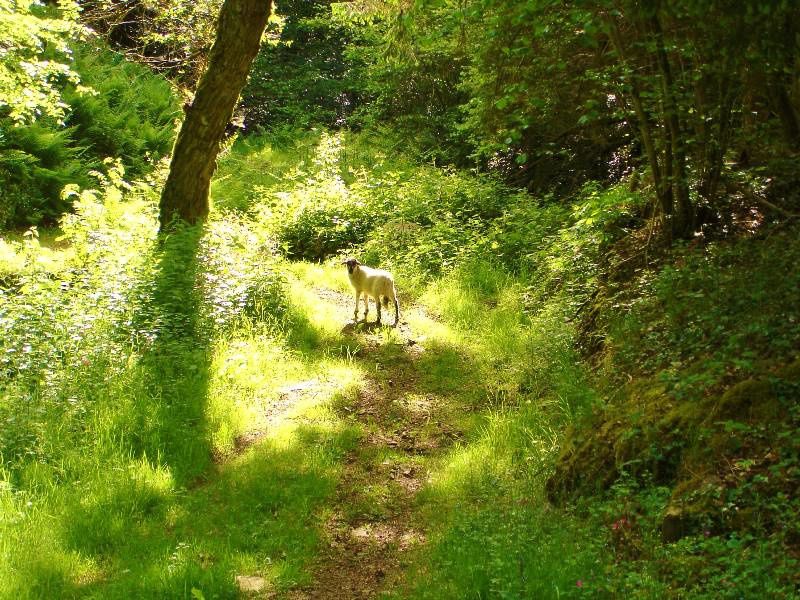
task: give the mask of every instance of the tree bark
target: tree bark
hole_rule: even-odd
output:
[[[704,173],[699,187],[701,196],[705,198],[709,205],[714,206],[723,168],[725,155],[730,144],[732,124],[732,114],[737,92],[731,89],[733,85],[727,76],[722,79],[721,89],[726,91],[721,93],[722,97],[717,119],[718,123],[717,138],[710,141],[706,160],[708,168]]]
[[[793,105],[785,83],[777,76],[772,76],[769,87],[769,96],[775,111],[779,117],[786,140],[788,145],[791,150],[796,152],[800,150],[800,121],[797,113]]]
[[[231,117],[240,92],[246,81],[251,64],[259,49],[261,37],[271,10],[271,0],[225,0],[220,12],[216,39],[210,54],[208,68],[200,80],[193,101],[186,109],[186,115],[175,144],[167,180],[162,192],[160,204],[160,225],[163,232],[176,218],[192,224],[206,217],[209,210],[208,196],[211,177],[216,167],[216,159],[225,128]]]
[[[669,137],[669,142],[667,148],[667,166],[669,170],[668,174],[673,196],[673,206],[675,210],[672,223],[672,232],[674,236],[681,238],[687,237],[692,231],[694,224],[694,211],[690,201],[686,161],[685,145],[678,114],[678,105],[674,93],[674,83],[671,67],[664,43],[663,31],[657,10],[651,18],[651,23],[656,45],[656,58],[661,77],[665,122]]]
[[[651,130],[650,119],[645,109],[642,101],[636,74],[628,61],[622,36],[615,18],[606,14],[605,19],[610,39],[618,55],[621,64],[629,77],[630,85],[630,97],[638,123],[640,138],[647,157],[652,175],[657,198],[663,214],[668,216],[672,211],[671,200],[666,192],[658,159],[658,154]]]

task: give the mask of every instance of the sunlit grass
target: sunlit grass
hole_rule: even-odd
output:
[[[278,144],[266,136],[256,136],[240,137],[223,156],[211,187],[211,196],[215,207],[247,210],[259,202],[269,198],[274,192],[285,191],[286,185],[291,186],[294,180],[302,177],[304,172],[312,167],[315,146],[318,142],[319,134],[313,131],[284,144]]]
[[[538,306],[522,305],[528,283],[488,259],[471,259],[437,276],[403,262],[394,272],[401,301],[401,326],[375,328],[352,324],[354,297],[344,268],[333,259],[325,263],[290,263],[275,256],[270,226],[261,220],[276,193],[289,192],[313,173],[320,186],[341,186],[341,135],[309,136],[293,147],[274,148],[263,139],[240,140],[223,159],[213,191],[218,209],[202,230],[175,233],[162,246],[156,242],[153,203],[89,203],[68,229],[70,247],[51,250],[31,241],[0,244],[0,274],[42,273],[35,286],[3,299],[36,329],[36,349],[55,331],[54,349],[29,378],[22,359],[19,378],[0,392],[0,417],[15,416],[15,438],[3,440],[14,453],[0,457],[0,597],[236,597],[235,575],[263,576],[269,596],[311,583],[310,566],[320,558],[321,528],[331,515],[336,487],[354,460],[368,474],[389,467],[418,469],[422,490],[405,506],[428,542],[406,558],[405,577],[395,592],[410,597],[568,597],[577,593],[576,582],[597,577],[596,552],[603,535],[587,530],[581,518],[546,507],[542,487],[564,427],[586,412],[596,399],[574,349],[573,306],[565,296],[541,294]],[[368,479],[341,510],[355,521],[389,519],[399,500],[395,483]],[[357,415],[365,392],[374,393],[381,414]],[[408,441],[412,450],[363,441],[388,436]],[[57,272],[76,272],[60,289]],[[17,328],[19,349],[31,341]],[[361,155],[346,160],[371,162]]]
[[[269,280],[254,281],[246,262],[263,261],[254,223],[239,219],[211,222],[204,234],[173,234],[164,248],[154,243],[152,212],[141,218],[142,204],[94,206],[88,203],[73,220],[66,249],[50,250],[33,239],[3,244],[2,263],[9,274],[30,276],[34,285],[4,299],[3,309],[16,311],[48,331],[41,339],[22,329],[2,341],[8,348],[45,352],[40,340],[77,331],[68,345],[58,339],[59,360],[30,365],[41,370],[47,380],[17,378],[0,389],[2,415],[14,417],[14,428],[3,432],[5,454],[0,456],[0,597],[29,598],[56,597],[189,597],[194,590],[208,598],[236,596],[235,575],[262,575],[275,590],[307,582],[307,567],[318,546],[317,511],[335,487],[341,460],[361,435],[357,427],[343,422],[333,407],[361,385],[360,371],[346,355],[338,351],[340,318],[318,312],[302,290],[292,294],[286,326],[280,325],[278,300],[272,299]],[[77,282],[49,285],[47,279],[62,271],[83,274]],[[204,260],[202,289],[188,265]],[[304,344],[290,334],[297,322]],[[41,267],[55,255],[59,268]],[[116,306],[122,297],[134,305]]]
[[[330,289],[348,295],[354,295],[354,294],[347,275],[346,268],[337,261],[326,263],[294,262],[288,268],[299,278],[305,281],[310,285],[323,289]]]

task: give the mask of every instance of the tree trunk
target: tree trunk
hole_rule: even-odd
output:
[[[163,232],[175,218],[194,223],[206,217],[209,209],[208,195],[211,177],[216,167],[216,159],[225,128],[231,117],[240,92],[246,81],[251,64],[259,49],[261,37],[271,10],[271,0],[226,0],[221,8],[216,39],[210,54],[208,68],[200,80],[192,103],[186,109],[186,115],[175,144],[168,177],[162,192],[160,204],[160,225]]]
[[[787,143],[791,150],[797,152],[800,148],[800,121],[793,105],[786,86],[781,77],[773,75],[768,89],[771,102],[781,122],[783,130]]]
[[[644,107],[641,97],[637,77],[627,60],[624,43],[616,19],[612,16],[606,15],[605,19],[610,39],[618,55],[621,64],[627,73],[630,83],[630,97],[638,122],[640,138],[648,160],[652,175],[657,198],[663,214],[668,216],[672,211],[671,199],[667,196],[658,159],[658,155],[651,131],[650,120]]]
[[[733,85],[728,77],[723,77],[720,89],[726,91],[722,95],[721,103],[719,107],[717,135],[716,139],[710,141],[706,161],[708,168],[704,174],[699,188],[701,196],[713,207],[715,203],[717,191],[722,173],[725,155],[730,144],[732,124],[732,114],[737,92],[731,89]]]
[[[667,167],[669,167],[670,185],[673,195],[673,206],[675,210],[672,225],[672,232],[675,237],[685,238],[692,232],[694,225],[694,211],[690,202],[686,161],[685,145],[678,114],[678,106],[674,93],[674,83],[671,67],[664,43],[663,32],[657,11],[651,18],[651,24],[655,38],[657,63],[661,76],[665,123],[669,136]]]

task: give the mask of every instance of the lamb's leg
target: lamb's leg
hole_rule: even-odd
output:
[[[368,294],[365,292],[363,293],[364,305],[364,321],[366,324],[368,314],[369,306],[369,298]]]
[[[379,296],[376,300],[377,319],[376,324],[380,325],[381,323],[381,300]]]
[[[355,304],[354,317],[354,322],[357,323],[358,321],[358,313],[359,301],[361,296],[361,292],[356,292]]]

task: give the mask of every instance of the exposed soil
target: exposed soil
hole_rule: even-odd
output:
[[[344,470],[324,524],[323,540],[318,562],[312,566],[312,585],[291,591],[286,597],[294,599],[357,599],[374,598],[383,591],[391,589],[400,579],[409,551],[425,542],[426,536],[414,514],[415,496],[424,485],[427,478],[423,457],[448,445],[459,435],[437,419],[437,397],[420,393],[416,385],[420,375],[416,359],[425,351],[406,322],[400,321],[392,352],[380,353],[380,345],[387,343],[374,323],[348,323],[342,330],[343,335],[358,337],[363,351],[355,359],[375,363],[376,371],[356,398],[348,405],[336,407],[344,418],[359,423],[364,432],[359,444],[344,460]],[[317,291],[321,301],[335,304],[345,323],[352,318],[352,300],[349,296],[327,289]],[[404,311],[419,310],[413,306],[407,306]]]

